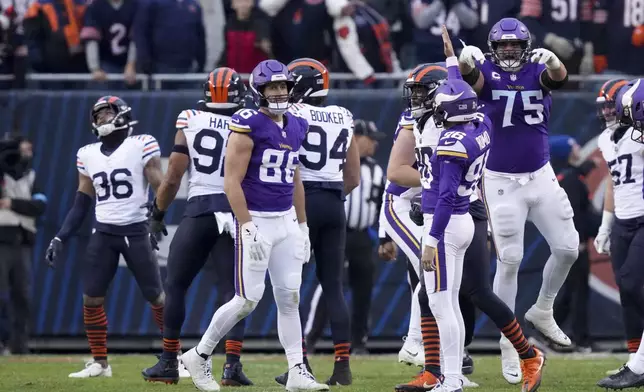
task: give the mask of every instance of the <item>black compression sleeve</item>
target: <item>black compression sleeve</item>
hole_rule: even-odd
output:
[[[180,145],[175,144],[172,149],[172,152],[183,153],[181,154],[189,155],[189,150],[187,146],[178,144]]]
[[[568,79],[568,75],[566,75],[564,79],[560,81],[556,81],[551,78],[548,73],[545,69],[541,74],[540,81],[541,79],[541,84],[545,87],[550,90],[557,90],[564,86],[567,83]]]

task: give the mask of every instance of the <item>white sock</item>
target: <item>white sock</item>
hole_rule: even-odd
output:
[[[429,297],[430,306],[438,325],[439,330],[441,351],[444,363],[440,366],[445,379],[443,384],[452,388],[459,388],[461,385],[461,379],[463,346],[461,344],[461,335],[460,331],[464,329],[462,317],[460,319],[461,326],[459,323],[459,319],[456,314],[456,309],[453,299],[454,295],[452,291],[443,291],[435,293],[428,293]]]
[[[644,344],[640,344],[640,346],[634,356],[633,354],[626,365],[635,373],[639,375],[640,374],[644,374]],[[644,333],[642,338],[644,341]]]
[[[507,304],[510,309],[514,312],[517,292],[518,280],[518,273],[520,265],[520,262],[511,264],[505,263],[497,260],[497,269],[494,277],[493,286],[493,292],[502,300]]]
[[[545,264],[543,272],[543,279],[540,291],[535,305],[542,310],[552,310],[556,296],[563,285],[573,264],[576,260],[576,252],[561,252],[553,252]]]
[[[258,304],[235,295],[231,300],[219,308],[215,313],[212,318],[208,328],[197,345],[197,353],[202,354],[211,355],[219,341],[233,328],[238,321],[246,317],[255,307]]]
[[[411,305],[409,325],[407,336],[407,339],[409,339],[422,342],[421,323],[420,306],[418,297],[421,289],[421,285],[419,282],[416,287],[411,296]]]
[[[464,350],[465,337],[466,333],[465,328],[464,321],[460,307],[459,296],[459,290],[452,290],[452,302],[454,305],[454,309],[459,328],[459,347],[461,347],[460,353],[460,357],[459,362],[461,365],[459,368],[459,374],[462,374],[462,366]]]
[[[293,291],[274,287],[273,289],[277,307],[278,308],[277,325],[279,340],[286,353],[289,369],[298,364],[303,363],[302,336],[301,324],[299,314],[299,295],[293,293]]]

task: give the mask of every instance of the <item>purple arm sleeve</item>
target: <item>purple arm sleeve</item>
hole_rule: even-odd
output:
[[[446,159],[441,159],[440,167],[439,196],[434,213],[432,224],[430,231],[430,236],[438,240],[442,239],[444,232],[452,214],[454,202],[459,184],[463,174],[463,167],[460,161],[450,158]]]

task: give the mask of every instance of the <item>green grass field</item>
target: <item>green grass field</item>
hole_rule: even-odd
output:
[[[68,374],[84,367],[84,356],[48,356],[0,357],[0,391],[87,392],[196,391],[190,379],[182,379],[178,385],[167,385],[159,383],[145,383],[140,374],[142,369],[155,363],[156,359],[153,355],[116,355],[110,357],[114,378],[84,379],[68,379]],[[541,391],[546,392],[574,391],[578,392],[601,391],[594,383],[604,375],[606,370],[617,368],[626,360],[626,355],[618,356],[603,356],[583,359],[572,357],[552,357],[547,360]],[[393,391],[394,386],[413,377],[417,369],[397,363],[395,355],[352,358],[354,384],[349,387],[332,387],[332,389],[350,392],[366,392]],[[274,382],[273,377],[286,369],[284,356],[247,355],[242,357],[247,375],[255,382],[256,386],[242,389],[247,392],[266,391],[284,391],[283,387]],[[469,379],[480,384],[480,388],[466,389],[470,391],[490,392],[521,391],[520,385],[508,385],[500,374],[500,360],[498,356],[475,356],[475,372]],[[311,360],[316,377],[323,382],[329,375],[332,369],[332,358],[328,356],[316,356]],[[213,357],[213,367],[219,378],[223,356]],[[221,388],[225,390],[238,390],[235,388]]]

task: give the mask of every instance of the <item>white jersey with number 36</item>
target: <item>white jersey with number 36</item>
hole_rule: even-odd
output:
[[[184,132],[187,142],[190,160],[189,177],[188,199],[195,196],[217,194],[224,194],[224,162],[227,140],[230,133],[228,127],[231,117],[202,111],[188,109],[181,112],[176,120],[176,129]]]
[[[292,114],[304,118],[309,124],[307,135],[299,151],[301,181],[334,182],[343,182],[343,169],[348,149],[353,137],[353,115],[345,108],[333,105],[324,107],[318,107],[305,104],[293,104],[289,110]]]
[[[608,128],[599,136],[598,145],[608,165],[614,188],[614,208],[615,216],[620,219],[629,219],[644,216],[644,145],[631,139],[633,128],[629,128],[617,143],[611,140],[614,131]]]
[[[96,206],[95,207],[96,221],[100,223],[121,226],[142,222],[146,220],[147,209],[141,206],[148,201],[148,185],[144,172],[145,167],[149,160],[160,155],[160,148],[155,138],[149,135],[128,136],[119,147],[108,156],[101,151],[101,143],[93,143],[79,149],[77,156],[77,168],[80,173],[92,179],[94,185]]]

